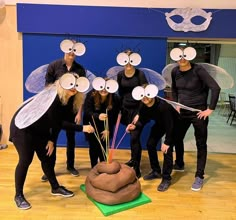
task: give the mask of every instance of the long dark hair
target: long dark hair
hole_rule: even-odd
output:
[[[95,91],[97,90],[93,91],[92,95],[94,98],[95,108],[96,110],[100,110],[101,109],[102,99],[101,95],[100,95],[99,91]],[[112,96],[114,96],[110,93],[108,93],[108,95],[106,97],[105,103],[107,107],[108,110],[111,110],[113,106],[112,105]]]
[[[95,108],[96,110],[100,110],[101,108],[102,101],[102,97],[99,92],[99,91],[94,90],[92,94],[92,95],[94,98]],[[112,93],[108,93],[107,97],[106,95],[105,103],[107,107],[107,110],[111,110],[113,106],[112,105],[112,101],[113,95]],[[105,81],[109,80],[109,78],[105,77],[107,78],[104,78]]]

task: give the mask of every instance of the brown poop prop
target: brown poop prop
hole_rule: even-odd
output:
[[[131,168],[124,164],[121,164],[116,161],[112,161],[111,163],[103,162],[98,163],[89,173],[87,177],[85,182],[86,190],[86,194],[93,199],[98,202],[109,205],[113,205],[131,201],[138,197],[141,192],[141,186],[139,181],[136,177],[135,171]]]

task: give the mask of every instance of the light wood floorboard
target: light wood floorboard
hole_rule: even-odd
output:
[[[76,148],[76,166],[80,172],[80,177],[72,177],[66,170],[65,161],[65,148],[58,148],[57,155],[56,172],[60,183],[75,192],[75,196],[71,198],[65,198],[58,196],[51,196],[48,182],[42,183],[40,179],[42,172],[40,164],[36,155],[29,169],[24,191],[26,197],[33,207],[28,210],[21,210],[17,209],[13,200],[14,196],[14,171],[18,158],[14,146],[10,146],[4,150],[0,150],[0,219],[25,219],[48,220],[57,219],[62,220],[67,219],[71,220],[75,219],[84,220],[101,220],[105,219],[118,220],[124,220],[129,219],[142,220],[161,219],[159,220],[176,219],[217,219],[221,220],[228,219],[236,219],[236,177],[235,173],[236,167],[236,154],[230,154],[209,153],[203,190],[194,193],[190,188],[194,178],[196,159],[196,152],[186,152],[185,156],[186,168],[184,173],[172,172],[172,184],[168,191],[159,193],[156,189],[161,180],[145,181],[140,177],[143,193],[152,199],[152,202],[112,215],[105,217],[100,211],[87,197],[80,189],[80,185],[84,183],[86,176],[90,169],[88,153],[88,149],[80,148]],[[128,160],[130,156],[130,150],[116,150],[114,158],[122,163]],[[142,174],[149,172],[149,164],[146,150],[142,157]],[[161,164],[163,159],[161,152],[158,153]]]

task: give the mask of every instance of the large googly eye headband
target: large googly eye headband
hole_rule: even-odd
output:
[[[188,47],[183,50],[182,50],[179,48],[175,48],[171,50],[170,55],[171,59],[175,61],[178,61],[182,59],[182,58],[189,61],[193,60],[196,56],[197,54],[196,50],[192,47]]]
[[[106,81],[107,80],[105,80],[101,77],[97,77],[93,80],[92,84],[93,88],[98,91],[100,91],[104,89],[108,92],[111,93],[115,93],[118,89],[118,85],[117,81],[110,79]]]
[[[140,86],[135,87],[132,91],[132,97],[136,100],[141,100],[145,97],[150,98],[155,98],[153,97],[157,96],[158,92],[158,88],[157,86],[153,84],[151,84],[147,85],[144,89],[144,87]]]
[[[89,88],[90,84],[89,80],[85,77],[80,77],[76,74],[72,73],[67,73],[63,75],[62,76],[59,80],[59,85],[60,83],[61,87],[67,90],[74,88],[79,92],[86,92]]]
[[[141,62],[142,58],[141,57],[138,53],[132,53],[129,55],[124,52],[118,54],[116,59],[118,64],[122,66],[124,66],[128,64],[129,63],[133,66],[138,66]]]
[[[63,40],[60,44],[60,46],[61,50],[65,53],[69,53],[72,52],[77,56],[81,56],[85,53],[86,49],[85,45],[83,43],[79,42],[74,43],[72,40],[71,40],[65,39],[67,40]]]

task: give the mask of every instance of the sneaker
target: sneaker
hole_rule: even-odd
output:
[[[203,185],[203,179],[199,178],[201,177],[196,177],[194,183],[193,183],[191,188],[193,191],[197,191],[201,190],[201,189]]]
[[[162,180],[160,184],[157,188],[157,190],[163,192],[167,190],[171,184],[171,180],[163,179]]]
[[[132,167],[134,166],[134,160],[130,159],[129,161],[125,163],[127,166]]]
[[[73,192],[68,190],[63,186],[60,186],[56,189],[52,189],[51,194],[54,195],[59,195],[65,197],[71,197],[75,194]]]
[[[48,181],[48,179],[46,175],[45,174],[41,177],[41,181],[44,182]]]
[[[79,176],[79,174],[78,170],[77,170],[73,167],[67,167],[67,169],[71,174],[71,175],[75,176]]]
[[[157,179],[162,177],[161,173],[160,173],[156,171],[152,170],[151,172],[143,177],[144,180],[150,180]]]
[[[175,163],[173,166],[173,170],[180,172],[184,172],[184,164],[183,166],[179,166],[179,165]]]
[[[18,208],[24,210],[30,209],[31,207],[30,203],[25,199],[24,195],[17,195],[19,196],[15,196],[14,200]]]

